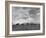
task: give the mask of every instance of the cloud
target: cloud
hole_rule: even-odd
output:
[[[12,21],[13,24],[20,23],[20,24],[23,23],[39,23],[40,21],[40,17],[39,19],[40,15],[39,16],[40,12],[39,8],[35,8],[27,7],[23,8],[25,7],[13,7],[12,13],[13,11],[12,15],[12,19],[13,23]]]
[[[40,15],[40,13],[35,14],[38,15]]]

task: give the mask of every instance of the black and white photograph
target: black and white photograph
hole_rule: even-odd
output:
[[[27,30],[40,30],[40,8],[30,7],[12,7],[12,31],[21,31],[24,30],[22,31]]]

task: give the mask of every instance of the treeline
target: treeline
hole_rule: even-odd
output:
[[[18,23],[13,25],[39,25],[41,24],[30,23],[26,23],[20,24]]]

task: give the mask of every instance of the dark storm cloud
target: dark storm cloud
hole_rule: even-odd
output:
[[[13,7],[12,11],[13,13],[12,14],[13,20],[13,24],[20,23],[28,23],[26,22],[32,23],[30,22],[36,23],[40,23],[40,8],[36,8],[28,7]]]

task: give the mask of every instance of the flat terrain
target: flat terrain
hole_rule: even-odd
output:
[[[40,30],[40,24],[32,24],[34,23],[30,24],[28,23],[26,24],[20,24],[12,25],[12,31],[19,31],[30,30]]]

